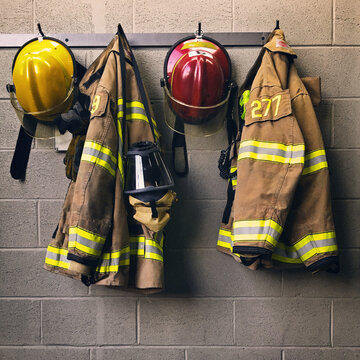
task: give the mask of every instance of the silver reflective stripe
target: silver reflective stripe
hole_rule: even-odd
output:
[[[116,162],[113,161],[114,157],[112,157],[109,155],[94,148],[86,146],[84,146],[83,153],[84,154],[85,154],[96,157],[104,161],[109,164],[111,168],[115,171],[116,171]]]
[[[47,249],[46,257],[44,262],[48,265],[59,267],[67,269],[69,268],[70,262],[67,258],[68,250],[66,249],[59,248],[49,245]]]
[[[320,149],[322,150],[317,150],[306,154],[305,159],[304,168],[302,174],[302,175],[306,175],[317,171],[324,168],[327,168],[328,166],[326,158],[325,149]]]
[[[125,266],[129,266],[130,264],[130,247],[128,246],[126,247],[121,250],[109,253],[103,253],[101,257],[101,262],[99,266],[97,267],[96,271],[102,273],[115,272],[119,271],[119,267]]]
[[[304,153],[303,150],[293,151],[278,149],[272,149],[259,147],[251,145],[246,145],[244,146],[240,146],[240,149],[239,154],[249,152],[253,152],[253,153],[270,155],[283,157],[286,158],[292,158],[303,157]]]

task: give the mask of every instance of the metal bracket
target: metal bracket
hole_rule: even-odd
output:
[[[260,46],[264,45],[265,41],[269,34],[268,32],[223,32],[221,33],[205,33],[206,36],[213,38],[219,42],[224,46],[234,47],[251,46]],[[182,38],[193,35],[190,33],[128,33],[127,37],[132,47],[169,47]],[[83,48],[106,47],[115,34],[47,34],[48,37],[52,37],[60,40],[69,46],[74,48],[78,47]],[[36,37],[34,34],[0,34],[0,48],[20,48],[26,42]]]

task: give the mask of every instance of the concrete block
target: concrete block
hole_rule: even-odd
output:
[[[54,34],[61,33],[91,33],[95,32],[95,22],[97,17],[104,17],[104,12],[102,13],[96,12],[96,8],[91,0],[87,0],[76,2],[69,0],[63,0],[61,4],[61,11],[59,11],[59,3],[55,0],[37,0],[34,5],[35,7],[35,23],[40,23],[45,34],[54,33]],[[105,24],[104,18],[103,23]]]
[[[359,277],[360,273],[360,250],[342,250],[340,256],[340,273],[336,274],[331,274],[326,272],[322,272],[314,275],[310,273],[299,270],[297,271],[284,271],[284,291],[284,296],[319,297],[360,297],[360,291]]]
[[[157,299],[140,299],[140,344],[163,345],[228,345],[233,344],[233,321],[232,317],[233,309],[233,305],[231,301],[204,300],[186,299]]]
[[[334,317],[333,321],[334,325],[334,346],[360,346],[360,334],[359,330],[360,314],[360,299],[338,299],[334,301]]]
[[[9,100],[0,101],[0,133],[1,141],[0,148],[10,148],[14,149],[15,147],[18,134],[21,125],[19,120]]]
[[[358,1],[337,0],[335,3],[335,32],[334,36],[335,40],[335,44],[348,45],[360,45],[360,7]]]
[[[319,106],[318,106],[314,108],[316,113],[319,124],[323,138],[324,144],[326,148],[332,147],[332,106],[331,102],[327,101],[322,101]]]
[[[171,219],[166,228],[166,245],[168,249],[199,248],[215,248],[216,242],[223,211],[227,201],[201,200],[198,201],[184,200],[174,203],[171,214]]]
[[[127,344],[133,344],[136,340],[136,304],[135,300],[127,299],[103,299],[100,298],[96,299],[68,300],[49,300],[43,302],[43,340],[45,344],[91,345]]]
[[[0,358],[8,360],[19,360],[23,359],[30,360],[46,360],[50,359],[55,360],[71,359],[82,360],[89,360],[89,349],[63,348],[28,348],[0,348]]]
[[[264,271],[251,271],[228,255],[219,252],[215,250],[216,242],[216,235],[213,241],[214,250],[210,249],[179,251],[173,251],[169,250],[165,252],[165,287],[168,294],[180,293],[192,296],[281,296],[281,272],[276,270]]]
[[[10,98],[8,93],[6,89],[6,84],[10,83],[10,84],[14,83],[12,81],[12,66],[13,60],[17,51],[17,49],[9,50],[5,50],[1,49],[0,54],[0,80],[1,78],[0,87],[0,98],[10,99],[8,98]],[[12,115],[16,117],[15,113],[15,111]]]
[[[241,86],[245,79],[248,72],[252,66],[255,62],[261,50],[261,46],[256,47],[248,48],[247,47],[243,48],[236,47],[232,48],[227,48],[231,60],[232,66],[232,76],[234,81],[240,86]]]
[[[268,348],[267,349],[261,348],[253,348],[249,349],[241,348],[214,348],[210,349],[200,348],[191,348],[187,350],[188,356],[187,360],[240,360],[244,359],[249,360],[281,360],[281,350]]]
[[[360,100],[342,100],[334,101],[334,147],[345,148],[355,148],[359,147],[360,127],[359,123],[360,117]]]
[[[335,224],[336,231],[338,244],[340,248],[360,248],[360,225],[357,218],[356,214],[360,214],[360,201],[356,200],[338,200],[333,202],[333,208]]]
[[[360,76],[360,62],[355,60],[360,57],[360,48],[328,47],[318,47],[314,48],[296,48],[295,51],[298,56],[298,60],[296,60],[296,65],[300,76],[320,76],[322,83],[322,95],[324,98],[331,97],[350,97],[359,96],[360,92],[360,84],[357,80]]]
[[[360,351],[357,349],[310,349],[303,348],[299,349],[285,349],[284,351],[286,360],[337,360],[341,359],[352,360],[356,360],[360,359]]]
[[[330,345],[330,301],[326,300],[308,299],[278,298],[276,299],[262,299],[240,300],[236,301],[235,318],[235,332],[236,344],[244,346],[250,346],[269,345],[273,346],[282,345]]]
[[[332,24],[332,4],[331,0],[326,0],[319,2],[314,2],[310,0],[306,0],[299,3],[295,3],[283,0],[274,3],[268,2],[254,2],[250,0],[236,0],[234,14],[234,31],[251,32],[255,32],[272,31],[275,26],[275,19],[280,19],[280,28],[284,30],[286,38],[290,44],[305,44],[309,45],[316,44],[331,44]]]
[[[0,201],[0,226],[1,230],[0,235],[0,247],[34,247],[38,246],[37,214],[36,201]]]
[[[117,24],[120,22],[124,30],[125,34],[133,32],[133,14],[134,0],[129,1],[127,0],[105,0],[105,33],[117,33]]]
[[[40,344],[40,301],[24,300],[0,300],[0,316],[1,320],[0,325],[0,332],[2,335],[0,338],[0,345],[31,345]]]
[[[40,219],[40,246],[47,247],[60,219],[61,211],[63,204],[63,200],[57,201],[39,201]]]
[[[136,360],[184,360],[184,350],[180,349],[173,349],[147,348],[138,347],[130,349],[128,348],[120,349],[97,349],[95,355],[94,360],[108,360],[106,359],[119,360],[127,359]]]
[[[352,198],[360,198],[360,150],[327,150],[327,156],[331,179],[332,197],[336,199],[338,198],[342,199],[346,198],[350,199]]]
[[[63,163],[64,154],[53,151],[37,151],[35,150],[31,152],[27,170],[26,181],[22,183],[11,178],[9,170],[7,170],[1,175],[0,180],[1,196],[5,199],[13,198],[16,199],[38,198],[47,199],[64,199],[69,182],[65,175],[65,167]],[[4,169],[10,169],[11,159],[12,161],[13,151],[4,151],[0,153],[0,168]]]
[[[56,296],[76,296],[87,295],[88,289],[79,281],[73,279],[49,272],[43,269],[43,265],[45,260],[45,250],[2,250],[0,253],[0,262],[4,271],[0,272],[0,296],[47,296],[51,297]]]
[[[29,0],[21,0],[14,2],[4,2],[1,4],[2,10],[2,20],[0,24],[0,33],[33,33],[34,30],[33,25],[33,1]]]
[[[202,28],[205,33],[210,32],[228,32],[232,31],[232,2],[229,0],[222,1],[218,0],[213,0],[210,7],[206,0],[200,0],[195,4],[190,0],[186,0],[181,2],[161,0],[153,2],[134,0],[134,32],[187,32],[192,34],[197,30],[198,22],[202,22]]]

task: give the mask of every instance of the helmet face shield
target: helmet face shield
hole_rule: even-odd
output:
[[[9,92],[10,97],[10,101],[15,111],[17,116],[28,135],[32,136],[31,137],[43,139],[55,137],[55,130],[56,126],[55,121],[56,117],[60,115],[63,112],[69,110],[73,101],[74,93],[74,88],[73,84],[72,84],[65,99],[59,104],[52,108],[43,111],[33,112],[27,112],[23,109],[18,100],[14,91]]]
[[[164,93],[164,110],[165,120],[168,126],[174,131],[186,135],[196,136],[200,137],[213,135],[221,129],[225,120],[230,92],[229,90],[225,99],[217,104],[210,106],[195,106],[184,103],[174,98],[166,86],[163,87]]]

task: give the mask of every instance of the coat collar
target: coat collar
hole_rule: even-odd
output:
[[[296,57],[296,54],[286,41],[285,38],[283,30],[279,29],[275,29],[272,33],[269,38],[269,40],[264,46],[264,47],[272,52],[280,52]]]

